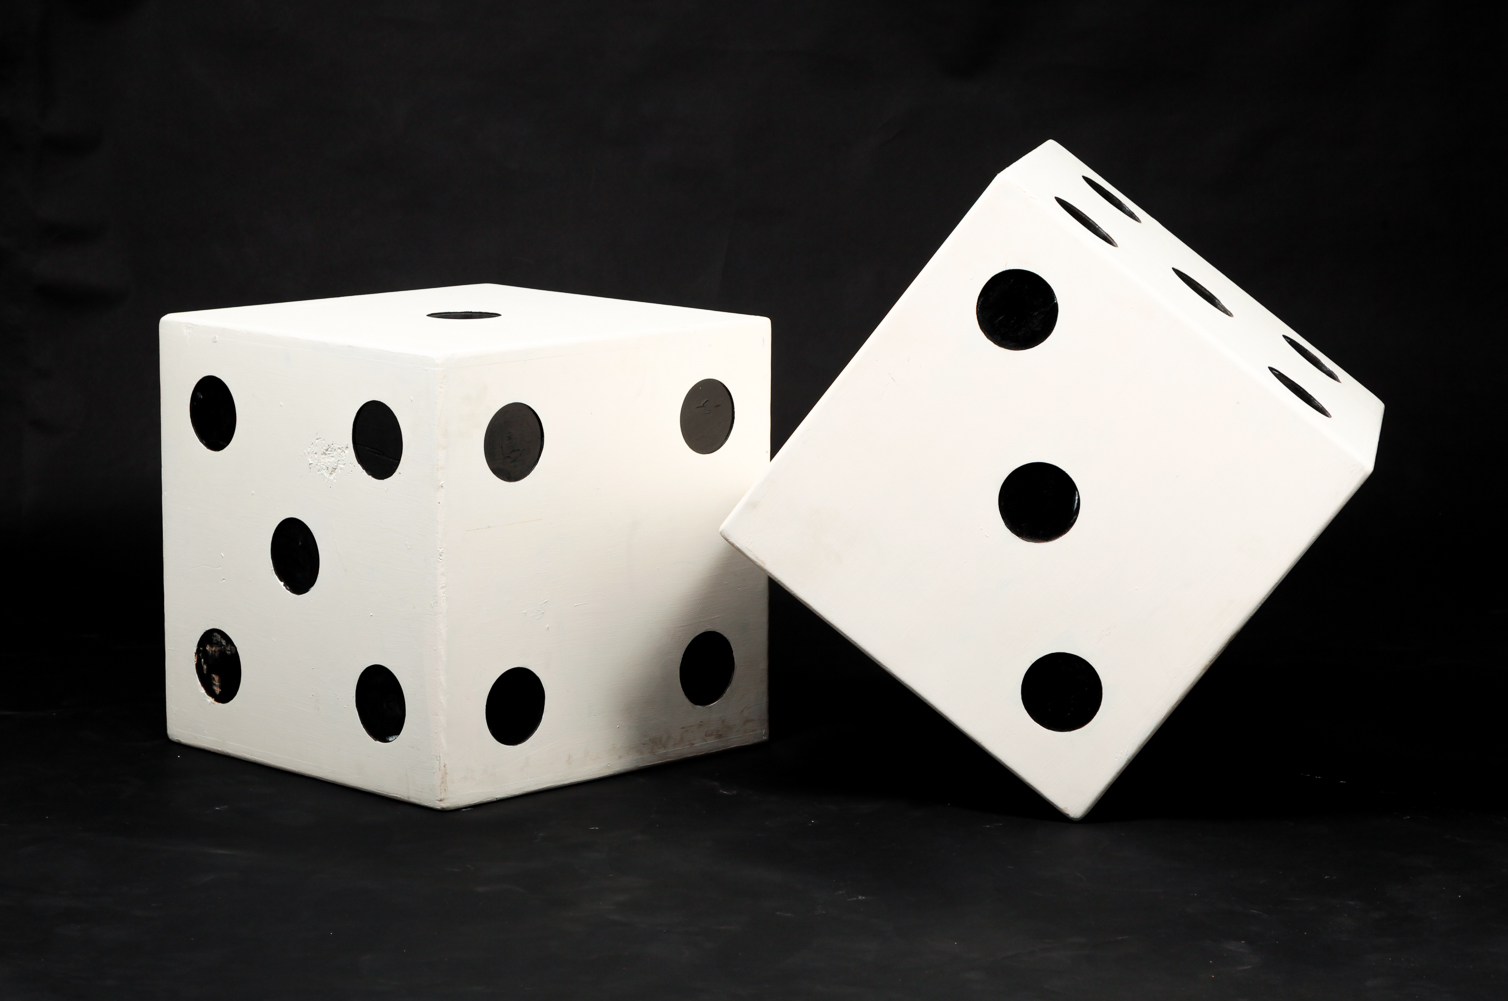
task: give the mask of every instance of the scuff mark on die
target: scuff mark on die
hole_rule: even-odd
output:
[[[342,472],[353,467],[349,455],[351,447],[328,441],[317,435],[314,440],[304,451],[304,456],[311,472],[320,474],[328,481],[332,481]]]

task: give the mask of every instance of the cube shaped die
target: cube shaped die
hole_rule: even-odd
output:
[[[489,284],[172,314],[160,323],[167,707],[170,736],[177,740],[435,807],[455,807],[763,739],[766,734],[766,578],[719,538],[717,527],[768,462],[769,323],[762,318]]]
[[[1087,811],[1372,469],[1383,407],[1372,394],[1058,144],[1049,141],[998,175],[830,388],[722,527],[727,539],[1071,817]]]

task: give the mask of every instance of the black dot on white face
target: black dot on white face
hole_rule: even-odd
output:
[[[1099,195],[1106,201],[1135,222],[1141,222],[1138,215],[1120,198],[1107,188],[1085,174],[1082,179]]]
[[[1011,350],[1025,350],[1041,344],[1053,332],[1058,316],[1058,302],[1054,291],[1048,282],[1036,273],[1021,269],[1012,269],[997,273],[984,284],[976,302],[976,318],[980,329],[993,344]]]
[[[1316,411],[1327,418],[1331,416],[1330,412],[1311,394],[1296,382],[1280,371],[1270,366],[1269,371],[1288,389],[1301,400]]]
[[[1073,527],[1079,514],[1080,498],[1076,485],[1070,476],[1059,467],[1045,462],[1033,462],[1018,467],[1004,479],[998,495],[999,512],[1006,526],[1019,538],[1032,542],[1048,542],[1063,536]]]
[[[205,447],[213,451],[223,450],[230,442],[236,429],[237,417],[234,399],[229,389],[221,379],[212,375],[201,378],[196,384],[191,394],[189,412],[191,424],[198,438]]]
[[[382,665],[373,665],[364,669],[358,679],[355,690],[355,705],[360,722],[369,736],[380,742],[391,742],[401,734],[406,716],[406,704],[401,684],[391,670]]]
[[[724,635],[716,631],[705,631],[696,636],[687,646],[680,662],[679,677],[682,690],[688,700],[697,706],[709,706],[718,701],[726,692],[731,683],[735,668],[735,659],[731,645]]]
[[[241,663],[237,648],[228,635],[218,629],[209,629],[204,632],[199,639],[195,652],[195,670],[202,687],[209,698],[218,703],[228,703],[236,696],[241,683]]]
[[[535,411],[526,404],[515,402],[500,408],[491,419],[484,435],[484,455],[489,469],[500,479],[510,482],[522,480],[534,470],[542,454],[544,435],[541,421]]]
[[[722,382],[709,378],[697,382],[684,397],[680,414],[680,429],[687,446],[697,453],[710,454],[720,449],[730,436],[734,421],[734,403],[730,392]]]
[[[1302,357],[1320,372],[1336,382],[1340,382],[1340,378],[1327,364],[1308,348],[1288,335],[1283,335],[1284,340]]]
[[[500,314],[495,312],[479,311],[443,311],[426,314],[429,318],[434,318],[452,320],[468,320],[498,318]]]
[[[494,683],[488,695],[485,709],[487,726],[493,738],[504,745],[520,745],[535,733],[541,721],[545,705],[545,690],[539,677],[526,667],[515,667],[503,673]]]
[[[1118,246],[1115,239],[1084,212],[1074,205],[1059,197],[1054,200],[1072,217],[1092,233],[1108,244],[1114,247]]]
[[[1021,699],[1024,708],[1035,722],[1047,729],[1060,732],[1076,730],[1088,724],[1097,714],[1102,704],[1103,694],[1101,679],[1092,665],[1081,657],[1065,652],[1055,652],[1039,658],[1027,670],[1021,682]]]
[[[353,421],[352,434],[352,446],[359,464],[372,477],[381,480],[392,476],[399,466],[403,451],[403,437],[397,417],[389,407],[380,401],[372,400],[362,405],[358,410]]]
[[[1202,284],[1179,269],[1173,268],[1175,275],[1187,286],[1213,307],[1228,316],[1233,316],[1232,311],[1220,300]]]
[[[297,518],[287,518],[280,522],[274,531],[271,542],[271,556],[274,572],[287,590],[297,595],[305,594],[314,586],[319,574],[319,552],[314,536],[306,524]]]

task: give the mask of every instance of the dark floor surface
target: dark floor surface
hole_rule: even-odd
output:
[[[160,702],[136,695],[161,668],[161,653],[147,649],[52,665],[53,678],[76,681],[59,709],[0,713],[0,1001],[44,999],[644,998],[1085,999],[1344,999],[1508,999],[1508,770],[1492,720],[1508,689],[1477,686],[1461,699],[1462,665],[1497,661],[1488,646],[1409,652],[1337,628],[1292,640],[1308,604],[1300,567],[1196,687],[1084,822],[1070,822],[778,587],[771,590],[771,742],[446,814],[168,742]]]
[[[1150,787],[1133,776],[1082,824],[1061,820],[1005,772],[955,740],[956,768],[931,776],[906,767],[906,750],[862,740],[851,726],[814,730],[772,743],[444,814],[167,742],[158,715],[145,706],[138,713],[95,709],[0,715],[0,998],[440,998],[465,996],[567,998],[1500,998],[1508,995],[1508,819],[1488,812],[1405,812],[1309,775],[1275,781],[1256,799],[1196,794],[1183,811],[1133,809]]]

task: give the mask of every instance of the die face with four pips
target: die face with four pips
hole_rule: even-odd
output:
[[[718,525],[768,462],[769,324],[764,318],[488,285],[172,314],[160,323],[167,718],[174,739],[435,807],[455,807],[758,740],[766,736],[766,578],[719,538]]]
[[[1384,408],[1366,389],[1060,146],[1050,141],[998,175],[722,526],[727,539],[1069,816],[1084,815],[1370,472]]]

